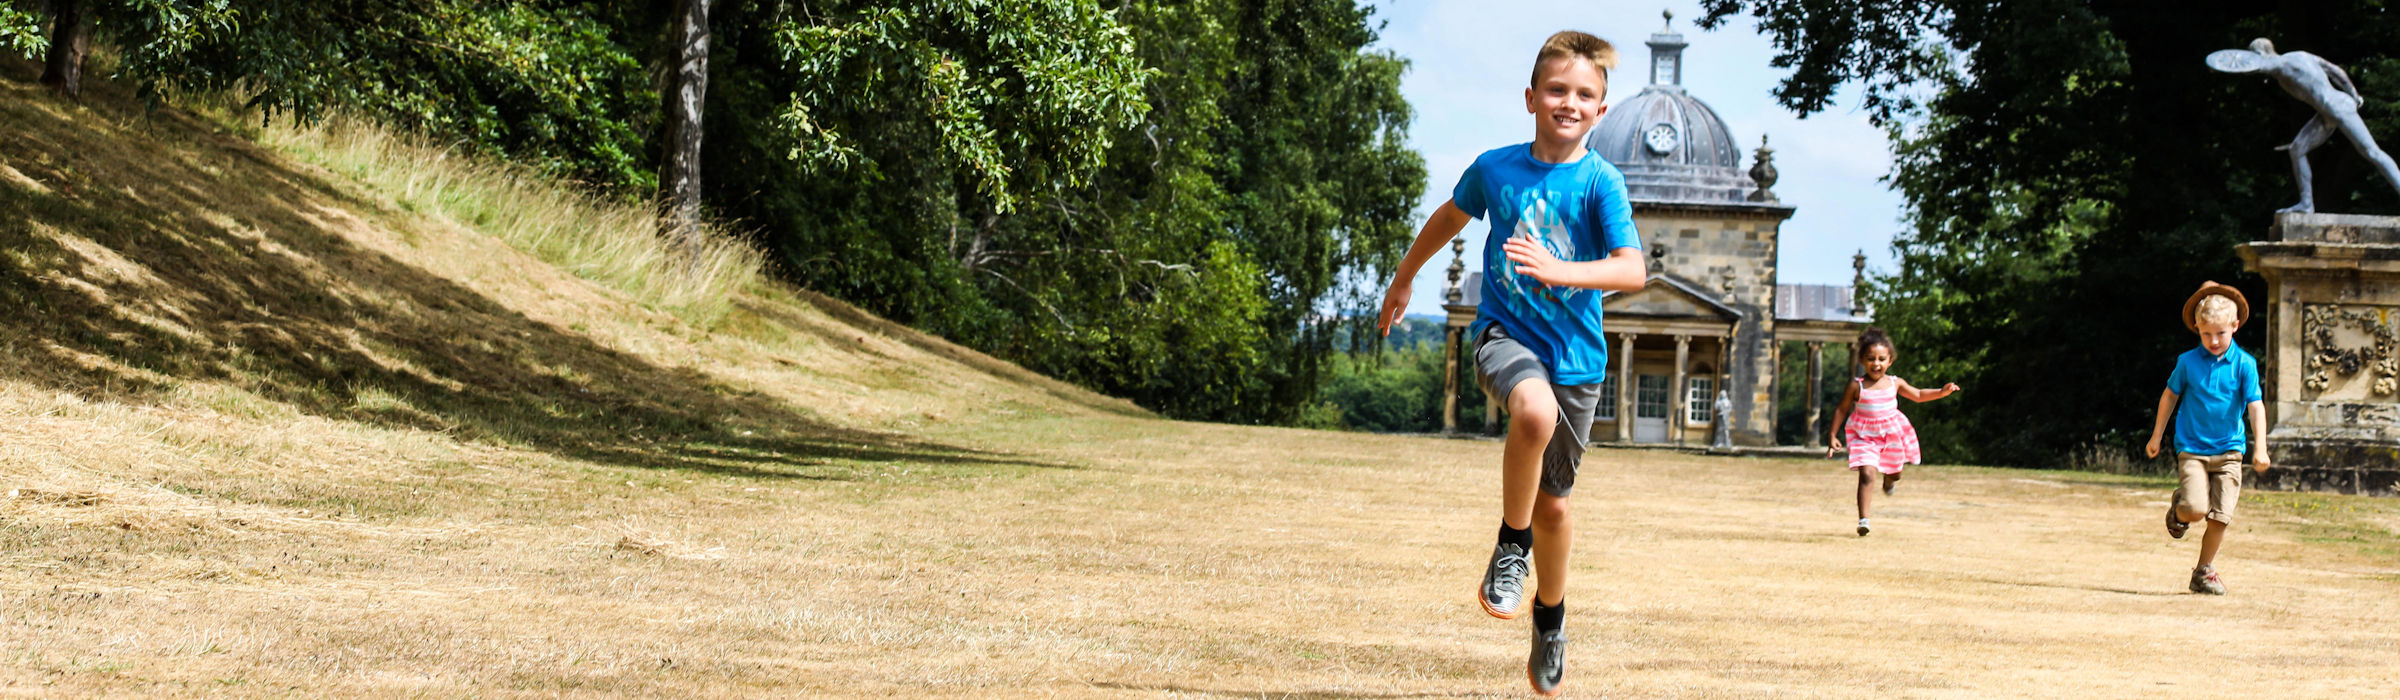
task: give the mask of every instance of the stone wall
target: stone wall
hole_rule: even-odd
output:
[[[2246,268],[2267,278],[2268,288],[2263,311],[2269,341],[2261,350],[2262,382],[2269,413],[2268,445],[2278,467],[2253,479],[2258,487],[2400,496],[2400,366],[2400,217],[2281,213],[2267,240],[2237,246]]]
[[[1668,250],[1662,264],[1666,272],[1703,287],[1743,314],[1733,342],[1728,384],[1734,403],[1734,439],[1739,445],[1773,445],[1775,411],[1774,378],[1776,356],[1773,340],[1779,227],[1794,209],[1779,205],[1716,205],[1634,202],[1634,217],[1646,248],[1655,252],[1662,244]]]

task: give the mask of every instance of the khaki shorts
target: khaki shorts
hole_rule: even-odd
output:
[[[2207,520],[2231,524],[2241,488],[2243,454],[2237,452],[2218,455],[2199,455],[2177,452],[2177,463],[2180,485],[2174,496],[2174,504],[2181,517],[2188,519],[2204,513]]]

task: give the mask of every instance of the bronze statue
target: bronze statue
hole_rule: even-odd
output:
[[[2285,91],[2315,109],[2318,115],[2300,131],[2291,143],[2278,149],[2289,150],[2301,197],[2299,203],[2279,211],[2305,213],[2314,211],[2311,169],[2307,159],[2308,152],[2323,144],[2338,129],[2366,159],[2375,164],[2386,181],[2400,191],[2400,167],[2378,147],[2357,111],[2364,100],[2342,68],[2316,55],[2300,51],[2278,54],[2269,40],[2261,38],[2253,40],[2249,50],[2236,49],[2213,52],[2205,61],[2214,70],[2230,73],[2264,73],[2273,78]]]

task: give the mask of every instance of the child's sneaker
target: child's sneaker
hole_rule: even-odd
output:
[[[1897,480],[1896,476],[1890,475],[1886,475],[1882,480],[1882,494],[1888,497],[1893,495]]]
[[[2212,566],[2202,566],[2194,569],[2189,586],[2190,592],[2213,595],[2226,595],[2226,589]]]
[[[1528,665],[1528,676],[1534,691],[1541,696],[1557,696],[1563,675],[1563,651],[1568,641],[1563,634],[1563,629],[1544,632],[1535,625]]]
[[[1495,547],[1479,591],[1478,600],[1488,614],[1503,619],[1515,619],[1522,614],[1523,600],[1523,582],[1529,567],[1525,548],[1509,543],[1498,543]]]
[[[2167,508],[2165,519],[2168,534],[2175,539],[2180,539],[2185,536],[2190,524],[2180,520],[2176,506],[2171,502]]]
[[[1868,535],[1871,531],[1869,519],[1862,518],[1858,520],[1856,531],[1858,536],[1864,537]]]

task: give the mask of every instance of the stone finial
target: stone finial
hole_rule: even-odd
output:
[[[1443,295],[1446,303],[1454,305],[1463,302],[1463,293],[1461,282],[1465,267],[1463,260],[1463,254],[1464,242],[1463,237],[1453,238],[1452,247],[1454,254],[1454,259],[1447,269],[1447,282]]]
[[[1866,258],[1861,248],[1853,257],[1854,278],[1852,290],[1853,302],[1853,315],[1860,316],[1866,315],[1867,306],[1866,297],[1866,281],[1864,275],[1864,271],[1866,264]]]
[[[1752,202],[1767,203],[1779,202],[1778,197],[1770,189],[1779,180],[1779,175],[1772,163],[1773,150],[1768,145],[1768,137],[1762,133],[1761,145],[1754,153],[1755,161],[1748,174],[1757,183],[1758,188],[1747,196],[1747,200]]]
[[[1662,11],[1662,17],[1665,21],[1665,26],[1661,32],[1672,32],[1672,22],[1673,14],[1671,9],[1666,9]]]

